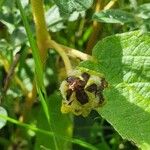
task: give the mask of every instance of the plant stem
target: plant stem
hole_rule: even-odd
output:
[[[36,34],[37,42],[40,53],[42,63],[44,64],[43,61],[45,60],[47,53],[47,48],[45,44],[45,43],[51,39],[49,34],[47,30],[45,19],[44,12],[43,4],[43,0],[31,0],[32,12],[34,19],[36,31]]]
[[[44,66],[45,62],[44,64],[47,54],[47,47],[46,43],[51,40],[50,36],[47,30],[45,19],[44,12],[43,4],[43,0],[31,0],[32,12],[34,19],[36,31],[37,44],[40,52],[41,61],[43,66]],[[38,90],[41,101],[46,117],[47,117],[50,128],[50,130],[54,131],[53,130],[51,120],[49,115],[49,111],[45,101],[46,97],[47,97],[45,92],[46,92],[45,90],[38,86],[36,91],[36,84],[33,84],[33,88],[31,94],[31,100],[35,100],[33,99],[36,94],[37,90]],[[58,147],[55,135],[54,134],[53,139],[55,147],[56,150],[58,150]]]
[[[60,45],[58,46],[61,47],[67,54],[68,55],[75,58],[78,58],[85,61],[88,60],[92,60],[92,56],[87,54],[80,51],[66,46],[55,42],[56,45]],[[49,48],[54,48],[52,47],[51,47]]]
[[[3,119],[8,121],[9,122],[17,125],[24,128],[29,129],[37,133],[41,133],[45,135],[50,135],[48,136],[53,137],[54,135],[61,139],[63,139],[67,141],[71,142],[75,144],[77,144],[84,147],[88,149],[95,150],[99,150],[91,144],[86,142],[79,139],[71,138],[63,136],[58,135],[60,134],[56,134],[53,132],[49,131],[38,128],[29,124],[23,123],[19,121],[14,119],[1,114],[0,115],[0,119]]]
[[[4,67],[5,71],[6,71],[8,75],[9,73],[10,65],[7,59],[6,60],[6,56],[5,58],[0,52],[0,62]],[[20,79],[15,73],[14,77],[14,81],[18,84],[19,87],[20,85],[21,90],[22,90],[24,95],[25,95],[29,92],[28,91],[21,80]]]
[[[68,56],[67,55],[63,48],[58,44],[54,41],[50,40],[49,40],[47,44],[47,46],[55,49],[59,54],[62,58],[64,62],[67,74],[68,75],[70,74],[68,73],[72,70],[72,66]]]
[[[104,7],[104,11],[105,10],[112,8],[113,6],[117,1],[118,0],[112,0]]]
[[[43,0],[31,0],[31,4],[33,17],[34,19],[36,32],[37,44],[39,49],[41,61],[43,66],[44,66],[47,53],[47,47],[45,45],[47,44],[45,44],[47,40],[50,40],[50,36],[47,30],[46,25],[44,13],[43,2]],[[25,102],[26,100],[26,105],[28,108],[32,108],[31,107],[35,99],[37,94],[36,87],[35,79],[34,78],[33,84],[32,91],[28,93]]]
[[[47,43],[53,47],[59,54],[62,58],[64,62],[67,74],[68,74],[70,70],[72,70],[71,64],[69,59],[68,57],[62,48],[53,41],[52,41],[50,36],[47,30],[44,14],[43,4],[43,0],[31,0],[32,10],[35,23],[36,31],[37,43],[40,50],[40,54],[42,59],[43,66],[44,64],[44,62],[46,58],[47,52]]]
[[[92,50],[92,49],[96,43],[97,41],[97,39],[99,35],[102,28],[102,24],[98,23],[100,22],[94,21],[93,22],[93,33],[91,35],[87,44],[86,53],[91,54]],[[118,0],[112,0],[102,9],[105,10],[112,8],[117,1]],[[95,8],[95,12],[99,12],[102,8],[101,9],[102,5],[102,2],[104,1],[100,0],[97,0],[96,6]]]
[[[99,36],[99,31],[101,30],[101,26],[99,22],[95,21],[93,21],[93,31],[89,39],[87,44],[86,53],[91,54],[93,46],[94,46],[97,40],[98,34]],[[102,1],[101,0],[97,0],[95,10],[95,12],[99,12],[100,8],[101,10],[101,5]]]
[[[6,77],[4,86],[3,91],[5,94],[9,86],[11,80],[14,74],[15,70],[16,67],[20,58],[20,53],[17,53],[15,56],[14,61],[12,63],[8,73]]]

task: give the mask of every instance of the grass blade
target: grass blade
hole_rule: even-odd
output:
[[[38,128],[34,126],[24,123],[21,122],[12,118],[5,116],[0,114],[0,118],[3,119],[4,119],[12,123],[27,129],[29,129],[33,131],[41,133],[47,135],[51,137],[55,134],[55,136],[58,136],[56,137],[61,138],[67,141],[71,142],[75,144],[77,144],[90,150],[98,150],[97,148],[90,144],[86,142],[79,139],[71,138],[66,137],[58,135],[53,132],[48,131],[41,129]]]
[[[31,31],[30,28],[28,21],[22,6],[20,0],[16,0],[20,11],[24,26],[28,37],[29,41],[32,51],[35,64],[35,71],[36,79],[37,91],[38,91],[40,96],[40,100],[42,104],[43,109],[49,124],[50,130],[53,131],[51,121],[49,114],[49,112],[46,101],[47,101],[47,97],[46,92],[44,85],[43,79],[44,79],[43,73],[43,69],[40,57],[40,54],[38,48]],[[58,148],[57,144],[56,139],[54,134],[53,133],[53,138],[55,145],[56,150],[58,149],[57,146]]]

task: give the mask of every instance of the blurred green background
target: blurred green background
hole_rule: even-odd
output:
[[[44,1],[45,16],[48,30],[53,39],[59,43],[79,50],[86,53],[91,54],[93,46],[100,40],[107,36],[139,29],[147,32],[150,31],[150,5],[149,0],[128,0],[116,1],[112,7],[114,10],[104,11],[103,8],[111,1],[107,0],[95,1],[92,6],[86,10],[79,11],[76,10],[68,15],[62,14],[57,5],[57,1],[49,0]],[[93,149],[92,146],[98,149],[107,150],[134,150],[138,149],[133,142],[131,142],[122,139],[120,135],[115,131],[111,125],[94,111],[86,118],[79,116],[77,117],[70,114],[61,114],[60,110],[61,104],[61,96],[58,89],[61,82],[66,75],[63,63],[59,55],[51,48],[48,52],[47,58],[45,61],[44,82],[48,98],[47,97],[47,102],[49,110],[49,115],[52,119],[51,125],[57,141],[59,150],[76,150]],[[0,96],[3,96],[3,89],[5,82],[5,80],[10,68],[14,61],[16,53],[20,51],[20,58],[12,76],[9,86],[1,104],[7,111],[9,117],[20,121],[22,112],[25,106],[25,99],[27,92],[32,89],[32,82],[34,78],[34,62],[27,36],[18,6],[15,1],[5,0],[0,0]],[[50,135],[33,129],[31,128],[34,127],[49,131],[49,125],[47,121],[38,97],[38,95],[31,109],[26,114],[26,118],[25,123],[29,125],[28,127],[20,127],[21,124],[12,123],[13,121],[8,122],[0,131],[0,150],[20,150],[45,149],[43,150],[55,149],[53,141]],[[35,30],[32,16],[31,7],[28,0],[22,0],[21,2],[32,32],[35,38]],[[71,58],[71,61],[74,67],[79,64],[80,60]],[[100,4],[100,13],[96,15],[95,10],[99,2]],[[92,23],[97,21],[96,26]],[[126,19],[121,19],[122,15]]]

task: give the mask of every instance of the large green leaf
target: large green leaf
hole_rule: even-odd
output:
[[[111,36],[97,43],[97,44],[93,50],[93,56],[96,60],[95,62],[89,61],[81,63],[80,67],[85,68],[99,72],[103,73],[105,77],[108,82],[109,86],[104,93],[107,103],[101,108],[97,110],[104,118],[110,122],[113,126],[122,136],[122,137],[132,141],[140,147],[144,149],[150,149],[150,33],[142,33],[138,31],[137,31]]]
[[[89,8],[90,8],[93,3],[93,0],[54,0],[54,1],[59,8],[61,14],[67,16],[68,16],[72,13],[76,11],[81,12],[79,11],[84,11]]]

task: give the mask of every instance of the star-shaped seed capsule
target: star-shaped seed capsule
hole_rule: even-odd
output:
[[[87,73],[89,72],[83,72],[79,70],[76,70],[68,77],[63,81],[60,87],[60,90],[63,98],[62,102],[62,106],[61,109],[62,113],[66,113],[71,112],[76,115],[81,115],[85,117],[90,113],[92,109],[99,107],[103,105],[105,101],[103,94],[103,90],[107,87],[107,83],[105,79],[105,78],[97,76],[98,75]]]

